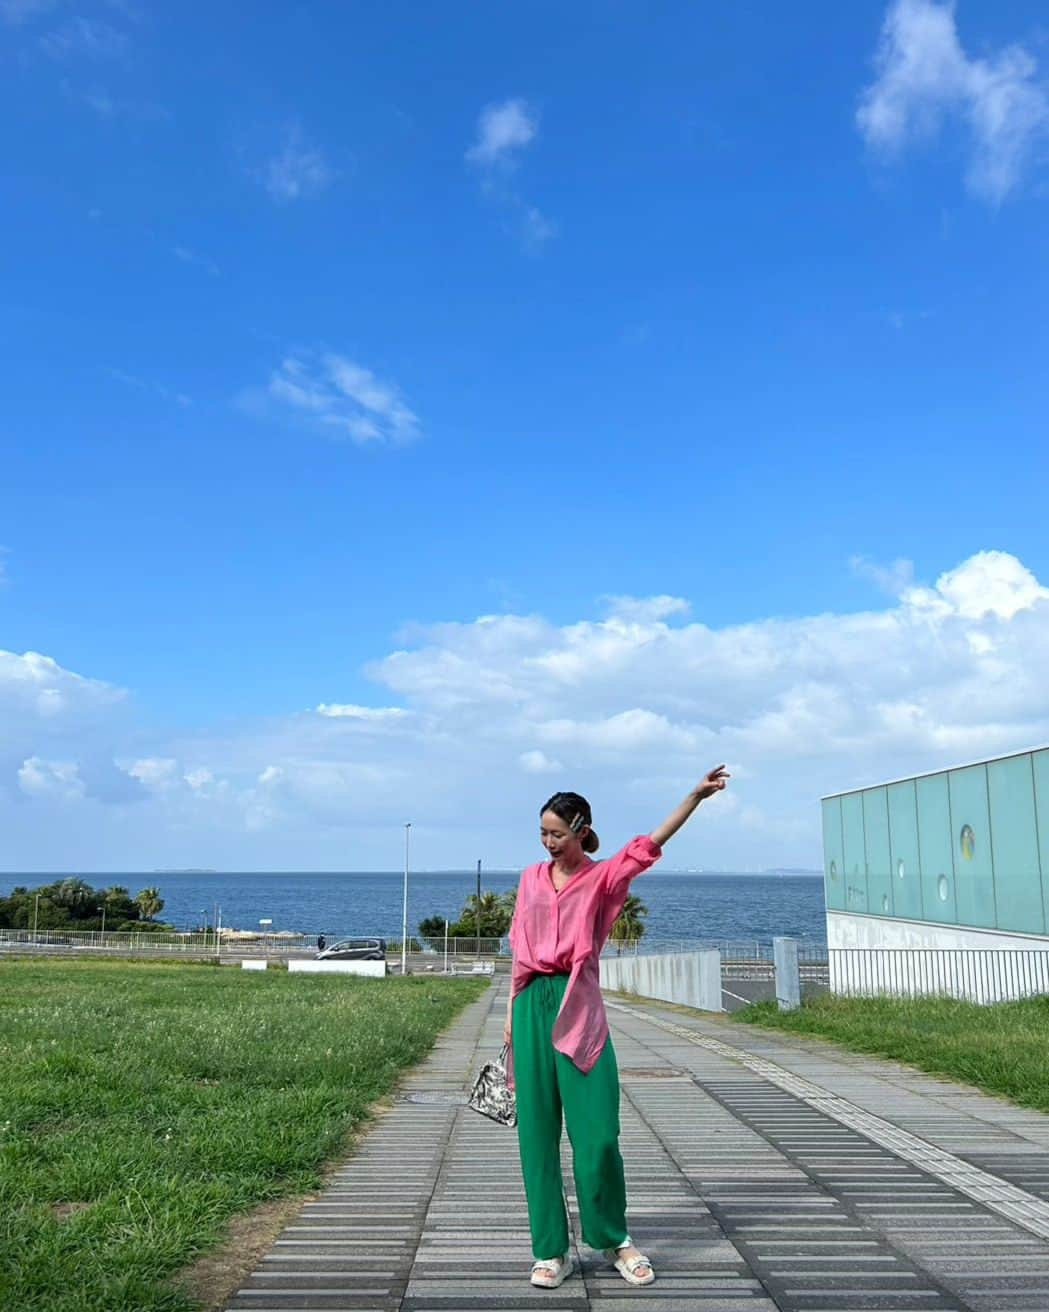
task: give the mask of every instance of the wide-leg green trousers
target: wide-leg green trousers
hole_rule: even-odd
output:
[[[573,1171],[584,1241],[595,1250],[621,1246],[628,1239],[623,1164],[619,1148],[619,1080],[614,1051],[610,1037],[594,1067],[586,1075],[553,1046],[552,1032],[568,980],[566,975],[536,976],[514,1000],[512,1014],[512,1044],[520,1152],[535,1260],[564,1255],[569,1246],[568,1225],[564,1202],[560,1149],[563,1119],[573,1151]]]

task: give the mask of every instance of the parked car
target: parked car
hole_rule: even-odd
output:
[[[382,961],[386,959],[386,940],[379,938],[349,938],[336,941],[315,954],[317,960],[367,960]]]

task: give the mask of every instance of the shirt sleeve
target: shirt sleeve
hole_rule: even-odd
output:
[[[648,835],[640,835],[631,840],[622,850],[605,862],[604,881],[604,892],[614,898],[623,895],[631,880],[639,874],[652,866],[662,856],[662,849]]]

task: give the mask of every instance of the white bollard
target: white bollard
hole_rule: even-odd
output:
[[[794,1010],[800,1006],[800,976],[797,939],[789,937],[777,937],[773,939],[776,999],[780,1010]]]

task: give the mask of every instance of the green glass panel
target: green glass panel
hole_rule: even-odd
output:
[[[991,840],[987,794],[987,767],[982,764],[948,772],[957,917],[959,924],[993,928],[995,924],[995,911]]]
[[[890,916],[894,914],[890,859],[889,827],[886,788],[867,789],[862,793],[867,880],[868,909],[871,913]]]
[[[1031,756],[1027,754],[987,764],[996,914],[998,928],[1039,934],[1045,931],[1045,923],[1035,810],[1034,781]]]
[[[822,801],[824,867],[826,906],[831,909],[845,909],[845,886],[842,835],[841,800],[836,797]]]
[[[1043,750],[1032,754],[1031,758],[1035,792],[1036,808],[1036,820],[1043,891],[1043,903],[1047,909],[1047,917],[1049,917],[1049,750]]]
[[[940,774],[916,779],[919,851],[924,919],[931,921],[956,923],[956,907],[948,783],[946,775]]]
[[[845,909],[857,913],[867,913],[868,906],[862,796],[858,793],[845,794],[841,799],[843,843],[843,860],[845,879]]]
[[[917,801],[915,782],[910,780],[887,787],[890,841],[890,866],[893,890],[893,904],[897,918],[922,919],[922,898],[921,867],[918,836]]]

